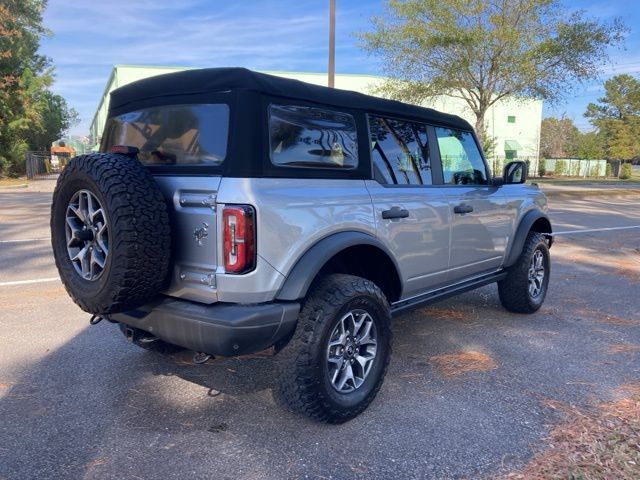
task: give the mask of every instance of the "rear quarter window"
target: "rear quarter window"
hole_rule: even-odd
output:
[[[358,165],[357,134],[355,121],[353,116],[347,113],[306,106],[284,105],[271,104],[269,108],[269,134],[270,156],[272,165],[303,168],[344,169],[355,169]]]
[[[105,131],[105,137],[102,148],[107,151],[114,145],[125,145],[139,148],[138,160],[145,164],[170,165],[219,165],[224,161],[227,149],[229,118],[229,106],[225,104],[190,104],[160,106],[126,113],[109,119]]]

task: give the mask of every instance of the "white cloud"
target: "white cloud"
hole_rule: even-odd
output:
[[[43,40],[43,53],[53,58],[57,79],[53,89],[67,98],[70,104],[80,111],[82,122],[76,130],[86,132],[111,69],[114,64],[175,65],[201,67],[240,65],[254,69],[323,71],[326,67],[327,12],[315,2],[300,0],[240,2],[229,4],[199,0],[174,1],[166,0],[84,0],[50,0],[44,19],[46,26],[54,32],[53,38]],[[354,30],[362,30],[371,11],[357,2],[357,6],[338,7],[338,54],[348,58],[349,65],[355,65],[350,53],[357,54],[356,66],[363,58],[355,46],[356,41],[351,35]],[[372,62],[364,60],[363,65],[371,68]]]

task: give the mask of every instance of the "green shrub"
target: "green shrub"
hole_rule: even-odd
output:
[[[596,165],[593,165],[590,169],[589,176],[592,177],[598,177],[599,175],[599,167],[596,163]]]
[[[560,176],[564,174],[565,172],[565,161],[563,160],[556,160],[554,171],[555,176]]]
[[[11,162],[9,160],[2,156],[0,156],[0,178],[1,178],[8,175],[11,166]]]
[[[545,175],[546,171],[546,163],[545,158],[541,158],[539,159],[538,168],[538,175],[539,177],[543,177]]]
[[[630,163],[625,163],[621,166],[620,175],[620,179],[626,180],[631,179],[632,175],[632,167]]]
[[[607,177],[611,177],[612,175],[612,168],[611,164],[607,163],[606,166],[606,171],[605,176]]]

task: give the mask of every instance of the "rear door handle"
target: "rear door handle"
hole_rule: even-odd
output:
[[[382,211],[382,219],[396,219],[405,218],[409,217],[409,213],[407,209],[402,209],[398,206],[394,206],[389,210]]]
[[[454,213],[457,214],[464,214],[473,212],[473,207],[470,205],[461,204],[454,207]]]

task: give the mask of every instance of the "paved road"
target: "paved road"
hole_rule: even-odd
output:
[[[489,286],[433,306],[408,313],[394,320],[394,351],[387,379],[375,403],[360,418],[341,426],[320,425],[281,409],[272,398],[274,359],[263,355],[217,360],[203,366],[193,366],[186,355],[160,356],[127,344],[114,325],[104,323],[89,328],[86,315],[71,302],[58,281],[45,281],[56,276],[48,243],[48,192],[0,192],[0,315],[0,478],[116,478],[183,477],[224,479],[341,478],[457,478],[490,475],[521,465],[542,442],[548,423],[559,419],[544,403],[550,399],[579,404],[610,398],[618,385],[640,379],[639,353],[613,353],[640,344],[640,319],[637,296],[640,279],[640,230],[589,232],[585,230],[640,225],[640,206],[636,198],[557,199],[550,210],[556,231],[582,230],[586,232],[558,236],[552,250],[553,272],[550,295],[541,311],[531,316],[510,315],[500,307],[495,286]],[[440,375],[432,356],[470,351],[482,353],[495,362],[495,369],[450,377]],[[6,282],[46,280],[32,284],[10,285]]]

